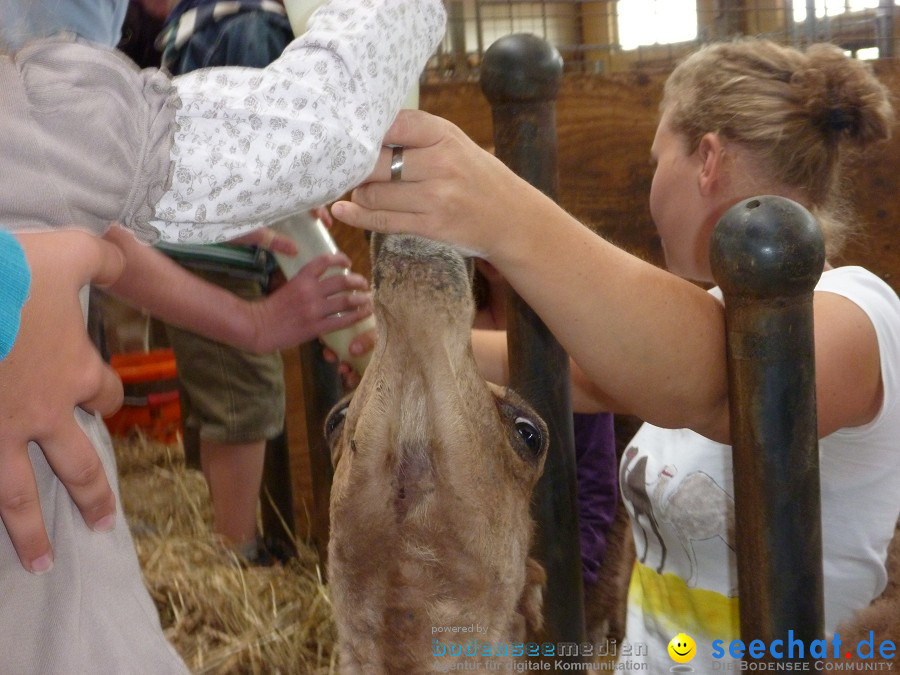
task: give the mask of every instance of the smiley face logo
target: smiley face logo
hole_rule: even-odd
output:
[[[672,660],[678,663],[686,663],[692,660],[696,653],[696,645],[693,639],[688,635],[684,633],[679,633],[668,643],[668,652]]]

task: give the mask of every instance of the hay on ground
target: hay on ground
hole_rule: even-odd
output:
[[[298,557],[287,564],[268,567],[245,566],[211,531],[208,490],[200,472],[185,467],[181,445],[168,446],[139,437],[115,441],[123,508],[131,526],[145,581],[157,606],[167,636],[194,673],[295,673],[316,675],[334,672],[335,631],[326,587],[321,582],[317,555],[311,547],[297,541]]]

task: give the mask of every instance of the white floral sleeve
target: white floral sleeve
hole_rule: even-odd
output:
[[[179,242],[214,242],[230,239],[284,215],[332,201],[362,181],[374,167],[383,137],[407,94],[443,35],[445,15],[441,0],[333,0],[313,14],[308,32],[291,43],[279,59],[265,69],[226,67],[199,70],[173,79],[183,106],[176,112],[176,129],[171,154],[173,165],[171,184],[155,208],[155,216],[149,223],[163,240]]]

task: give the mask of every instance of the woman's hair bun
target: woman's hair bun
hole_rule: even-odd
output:
[[[872,73],[870,64],[860,60],[847,58],[838,46],[830,44],[814,44],[805,51],[804,65],[795,70],[790,80],[806,113],[834,141],[846,140],[856,145],[864,146],[890,137],[894,120],[889,91]]]

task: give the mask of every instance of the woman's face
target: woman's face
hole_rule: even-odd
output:
[[[668,269],[679,276],[700,281],[710,281],[708,253],[709,238],[712,227],[707,222],[709,215],[709,204],[701,192],[701,173],[704,164],[698,151],[689,151],[684,137],[672,131],[669,125],[669,112],[663,112],[651,150],[651,156],[656,166],[650,193],[650,211],[661,239]]]

